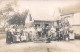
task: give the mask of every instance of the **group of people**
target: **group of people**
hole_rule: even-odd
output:
[[[6,43],[10,43],[19,42],[29,41],[33,41],[42,40],[42,42],[45,38],[45,41],[50,42],[52,40],[56,40],[60,41],[61,40],[65,40],[67,36],[69,40],[69,30],[65,30],[58,28],[53,27],[55,26],[49,27],[50,26],[42,27],[38,25],[39,26],[35,27],[31,26],[27,28],[25,27],[21,28],[15,27],[10,27],[5,29],[6,31]]]
[[[57,34],[58,40],[66,40],[66,37],[68,41],[70,39],[69,34],[70,34],[70,30],[68,29],[70,29],[70,25],[68,19],[69,18],[62,18],[62,19],[58,21],[58,26],[59,26],[57,31],[58,33],[57,32],[58,36]]]
[[[6,33],[6,43],[20,42],[27,41],[37,41],[35,40],[40,39],[45,38],[45,39],[51,36],[48,35],[50,34],[49,31],[51,31],[53,33],[55,33],[56,29],[55,31],[55,28],[52,27],[51,30],[50,29],[48,26],[44,28],[39,27],[41,26],[33,27],[32,26],[28,28],[24,28],[10,27],[5,29]]]

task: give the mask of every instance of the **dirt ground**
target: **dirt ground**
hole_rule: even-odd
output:
[[[10,44],[6,44],[5,39],[1,39],[0,42],[0,52],[80,52],[80,40],[72,40],[68,42],[69,41],[53,41],[50,43],[38,43],[30,42],[18,43]]]
[[[4,33],[2,34],[0,34],[0,39],[6,38],[6,34]]]

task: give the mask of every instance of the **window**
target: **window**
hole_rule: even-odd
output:
[[[35,27],[40,26],[40,24],[35,24]]]

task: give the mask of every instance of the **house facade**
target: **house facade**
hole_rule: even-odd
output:
[[[49,21],[43,20],[34,20],[34,25],[35,27],[39,26],[43,28],[43,27],[47,27],[47,26],[51,27],[54,23],[53,21]]]

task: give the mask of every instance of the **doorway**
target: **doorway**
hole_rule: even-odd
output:
[[[49,26],[49,24],[45,24],[45,27]]]

